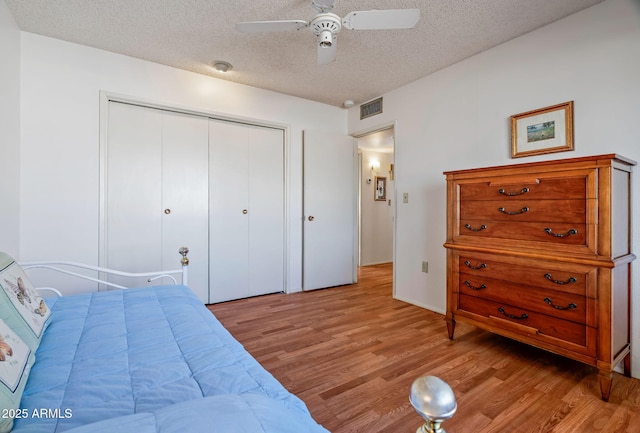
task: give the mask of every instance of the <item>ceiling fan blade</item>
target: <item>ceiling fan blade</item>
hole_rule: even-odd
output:
[[[395,10],[385,10],[355,11],[350,13],[343,18],[342,23],[345,28],[352,30],[368,30],[391,29],[406,29],[414,27],[417,23],[420,17],[420,9],[397,9]]]
[[[334,36],[333,41],[331,46],[323,46],[318,43],[318,65],[326,65],[332,63],[336,60],[337,52],[337,41]]]
[[[248,33],[269,32],[292,31],[298,30],[308,27],[308,22],[301,20],[282,20],[280,21],[262,21],[244,22],[236,23],[235,28],[239,31]]]

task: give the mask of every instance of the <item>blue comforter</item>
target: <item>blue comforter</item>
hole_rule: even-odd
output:
[[[150,288],[111,291],[58,298],[51,302],[52,317],[41,342],[21,402],[21,416],[16,420],[13,431],[52,433],[73,429],[73,433],[110,431],[159,432],[207,432],[328,433],[313,420],[302,401],[290,393],[241,346],[189,289],[183,286],[159,286]]]

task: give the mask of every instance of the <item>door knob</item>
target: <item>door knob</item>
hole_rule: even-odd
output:
[[[248,210],[247,209],[243,209],[242,213],[245,214],[249,213],[248,212]]]
[[[169,214],[171,213],[171,209],[168,209],[168,208],[164,210],[164,213],[168,215]]]
[[[314,219],[314,216],[309,216],[308,219],[310,221],[314,221],[315,217]]]

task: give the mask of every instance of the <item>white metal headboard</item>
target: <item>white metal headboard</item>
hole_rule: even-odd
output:
[[[135,273],[127,272],[70,261],[42,261],[22,262],[20,264],[24,270],[38,268],[51,270],[108,286],[121,289],[128,288],[99,278],[93,277],[76,272],[71,269],[81,269],[94,271],[110,275],[114,275],[128,277],[147,277],[147,281],[150,282],[163,278],[168,278],[172,280],[174,284],[179,284],[174,275],[181,275],[181,284],[188,285],[188,270],[189,259],[187,255],[190,250],[186,247],[181,247],[178,252],[183,256],[180,261],[181,265],[181,269],[162,271],[158,271]],[[42,290],[50,290],[61,296],[60,292],[55,289],[46,287],[37,289]]]

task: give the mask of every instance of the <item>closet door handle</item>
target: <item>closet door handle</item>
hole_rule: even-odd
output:
[[[247,209],[243,209],[242,213],[246,215],[247,213],[248,215],[248,210]]]
[[[308,219],[308,221],[314,221],[315,217],[313,216],[309,216]]]
[[[164,210],[164,214],[168,215],[171,214],[171,209],[168,208]]]

